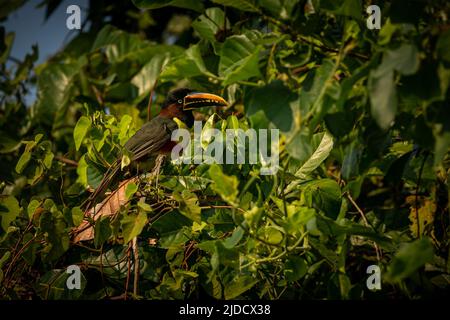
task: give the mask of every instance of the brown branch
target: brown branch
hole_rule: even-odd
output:
[[[125,287],[125,291],[123,295],[124,295],[124,300],[127,300],[129,283],[130,278],[131,274],[131,261],[130,252],[131,246],[129,246],[127,250],[127,274]]]
[[[347,198],[352,204],[356,209],[361,216],[367,228],[371,226],[368,221],[364,213],[361,208],[360,208],[352,197],[349,192],[345,192],[345,195]],[[375,241],[372,241],[376,252],[378,262],[380,262],[381,258],[381,251],[378,245]]]
[[[135,297],[136,298],[138,294],[138,290],[139,274],[140,270],[139,263],[139,254],[138,250],[137,237],[134,237],[132,240],[132,247],[134,255],[134,278],[133,289],[133,293]]]
[[[28,246],[32,244],[35,240],[37,236],[38,235],[34,235],[31,239],[26,242],[20,250],[16,253],[8,266],[8,267],[4,275],[4,284],[7,289],[12,279],[12,277],[9,279],[6,278],[9,276],[12,269],[17,259],[19,259],[19,258]]]
[[[91,85],[92,90],[93,90],[96,97],[97,101],[99,104],[99,105],[103,106],[104,103],[101,92],[93,85]]]
[[[67,164],[74,167],[78,167],[78,163],[76,161],[66,158],[62,156],[56,155],[54,158],[60,162]]]

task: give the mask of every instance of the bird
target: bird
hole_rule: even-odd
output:
[[[204,107],[219,106],[226,106],[228,105],[225,99],[212,93],[198,92],[188,88],[178,88],[169,92],[161,107],[161,110],[158,115],[143,125],[124,145],[125,152],[120,152],[116,159],[108,169],[99,185],[84,203],[83,207],[87,210],[97,203],[98,198],[105,194],[107,190],[120,174],[121,170],[122,157],[125,153],[129,156],[131,166],[144,162],[148,162],[153,163],[158,155],[162,155],[169,154],[176,143],[171,140],[172,132],[178,128],[177,119],[185,124],[188,128],[192,128],[194,121],[193,110]]]

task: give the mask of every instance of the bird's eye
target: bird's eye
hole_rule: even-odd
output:
[[[178,101],[178,104],[182,104],[183,102],[182,98],[181,100],[180,98]]]

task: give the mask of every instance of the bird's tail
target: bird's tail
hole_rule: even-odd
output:
[[[83,202],[81,206],[86,213],[91,207],[95,206],[98,199],[100,197],[104,194],[116,177],[117,174],[120,170],[120,159],[118,159],[109,167],[104,176],[100,184],[90,196]]]

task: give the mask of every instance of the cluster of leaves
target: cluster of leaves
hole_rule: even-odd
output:
[[[116,296],[157,299],[177,299],[211,297],[219,299],[349,299],[407,297],[411,298],[430,297],[448,291],[450,274],[449,228],[450,170],[450,121],[449,106],[450,53],[449,4],[445,1],[385,1],[382,7],[382,27],[380,31],[366,29],[365,0],[344,0],[340,6],[331,1],[236,0],[188,1],[134,0],[135,8],[122,14],[141,22],[137,33],[135,25],[104,25],[101,31],[81,32],[59,53],[33,70],[37,49],[11,69],[6,63],[14,35],[0,33],[1,92],[0,145],[1,173],[0,294],[7,298],[39,297],[43,299],[96,299]],[[207,119],[203,129],[277,128],[281,131],[279,171],[274,175],[260,175],[260,164],[216,165],[165,164],[157,183],[144,176],[126,186],[124,205],[117,211],[94,221],[94,239],[80,243],[72,241],[69,232],[83,222],[82,202],[98,184],[128,138],[148,119],[147,100],[152,89],[155,93],[150,116],[154,116],[167,91],[179,85],[222,94],[232,105],[216,115],[196,114],[197,119]],[[67,266],[80,265],[83,274],[81,290],[66,290]],[[382,290],[372,292],[366,287],[367,266],[378,265],[381,269]],[[168,13],[162,33],[152,38],[146,32],[161,12]],[[33,84],[37,78],[38,100],[31,106],[25,106],[26,87]]]

